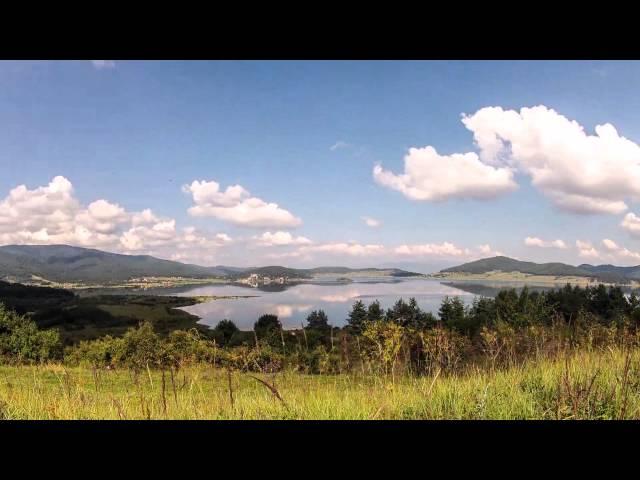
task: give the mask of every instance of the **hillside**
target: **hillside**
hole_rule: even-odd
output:
[[[61,245],[36,246],[32,245],[9,246],[0,246],[0,278],[11,278],[20,281],[29,280],[33,275],[57,282],[118,282],[138,277],[149,276],[159,277],[168,276],[176,276],[198,278],[206,278],[225,274],[214,267],[204,267],[159,259],[144,255],[123,255],[91,249]]]
[[[531,275],[566,277],[588,277],[607,282],[622,282],[640,279],[640,266],[628,267],[622,267],[611,265],[593,265],[585,264],[574,266],[562,263],[540,263],[521,261],[503,256],[497,256],[466,263],[461,265],[441,270],[440,273],[454,273],[483,274],[496,271],[507,272],[518,272]]]
[[[536,275],[575,276],[594,276],[593,272],[563,263],[544,263],[540,264],[532,262],[519,261],[505,256],[497,256],[466,263],[459,266],[448,268],[440,271],[444,272],[485,273],[492,271],[518,272]]]
[[[598,265],[596,266],[588,264],[582,264],[577,267],[581,269],[603,278],[624,278],[632,280],[636,280],[640,279],[640,266],[621,267],[608,264],[604,265]]]
[[[29,283],[34,275],[50,281],[62,283],[71,282],[101,284],[112,284],[142,277],[180,277],[202,279],[217,277],[232,280],[248,276],[253,273],[263,276],[275,277],[284,276],[291,278],[308,279],[320,274],[345,274],[356,272],[384,273],[393,276],[406,276],[421,275],[398,269],[352,269],[345,267],[324,267],[308,269],[297,269],[280,266],[271,266],[244,268],[225,266],[206,267],[160,259],[146,255],[125,255],[66,245],[9,245],[0,247],[0,279]]]

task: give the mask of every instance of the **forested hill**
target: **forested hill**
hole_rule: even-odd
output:
[[[574,266],[562,263],[540,263],[521,261],[503,256],[497,256],[467,263],[457,266],[441,270],[442,273],[461,273],[480,274],[497,271],[508,272],[518,272],[535,275],[592,277],[599,280],[616,282],[640,279],[640,266],[622,267],[611,265],[593,265],[585,264]]]
[[[44,246],[26,245],[11,245],[9,246],[0,246],[0,278],[13,277],[18,280],[27,280],[33,275],[57,282],[116,282],[144,276],[162,277],[167,276],[180,276],[196,278],[204,278],[224,274],[214,268],[185,264],[144,255],[124,255],[89,249],[64,245],[48,245]]]
[[[148,277],[226,278],[231,280],[255,273],[262,276],[286,276],[290,278],[309,278],[315,275],[331,273],[340,274],[355,272],[368,272],[393,276],[406,276],[421,275],[398,269],[352,269],[344,267],[324,267],[313,269],[296,269],[279,266],[245,268],[222,266],[207,267],[160,259],[146,255],[126,255],[66,245],[0,245],[0,279],[22,282],[29,281],[35,276],[54,282],[110,283],[127,281],[133,278]]]
[[[512,272],[518,272],[537,275],[576,276],[593,276],[592,272],[581,268],[562,263],[538,263],[521,261],[503,256],[497,256],[462,264],[462,265],[441,270],[443,272],[459,272],[479,274],[493,271]]]

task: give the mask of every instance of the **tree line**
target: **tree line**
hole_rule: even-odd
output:
[[[493,366],[518,361],[533,355],[552,355],[570,348],[603,348],[614,343],[637,344],[640,337],[640,299],[634,292],[626,296],[620,287],[610,286],[583,287],[567,285],[563,288],[544,292],[509,289],[501,291],[494,298],[478,297],[467,306],[457,297],[444,297],[436,315],[421,309],[415,299],[399,300],[390,308],[384,309],[377,300],[367,305],[359,300],[352,305],[343,328],[332,326],[324,310],[310,312],[302,329],[285,330],[276,315],[264,314],[256,321],[252,331],[241,331],[231,320],[223,320],[208,332],[176,330],[167,335],[159,335],[148,322],[130,330],[120,338],[107,336],[63,349],[56,329],[40,330],[30,318],[0,306],[0,356],[5,362],[30,363],[55,360],[71,364],[89,364],[94,368],[128,368],[136,372],[157,367],[172,373],[189,362],[207,362],[219,367],[257,371],[274,371],[285,367],[312,373],[328,373],[375,370],[393,374],[402,371],[420,373],[454,369],[470,363],[489,363]]]

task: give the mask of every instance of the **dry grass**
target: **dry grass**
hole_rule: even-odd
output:
[[[204,365],[191,366],[174,374],[157,372],[135,374],[126,370],[96,371],[53,364],[40,366],[0,367],[0,418],[11,419],[605,419],[640,419],[640,351],[609,350],[602,352],[578,352],[564,358],[529,361],[522,365],[504,370],[470,368],[462,374],[446,375],[438,371],[431,377],[356,375],[304,375],[293,372],[283,372],[273,375],[254,375],[217,369]]]

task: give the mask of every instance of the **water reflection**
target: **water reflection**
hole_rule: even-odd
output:
[[[333,325],[341,326],[346,323],[347,315],[355,301],[360,300],[367,304],[379,299],[383,308],[389,308],[400,298],[407,300],[414,296],[422,309],[436,313],[444,296],[459,296],[468,304],[475,296],[485,294],[467,290],[468,288],[427,279],[408,279],[388,281],[377,281],[370,279],[359,279],[353,282],[340,284],[324,282],[312,284],[308,283],[290,286],[288,288],[268,291],[236,285],[215,285],[192,288],[175,294],[190,296],[205,296],[212,295],[221,296],[256,295],[257,297],[233,299],[222,299],[183,308],[187,311],[201,317],[201,323],[214,326],[224,318],[234,321],[240,329],[251,329],[260,315],[267,313],[278,315],[285,328],[299,327],[312,310],[324,309]]]

